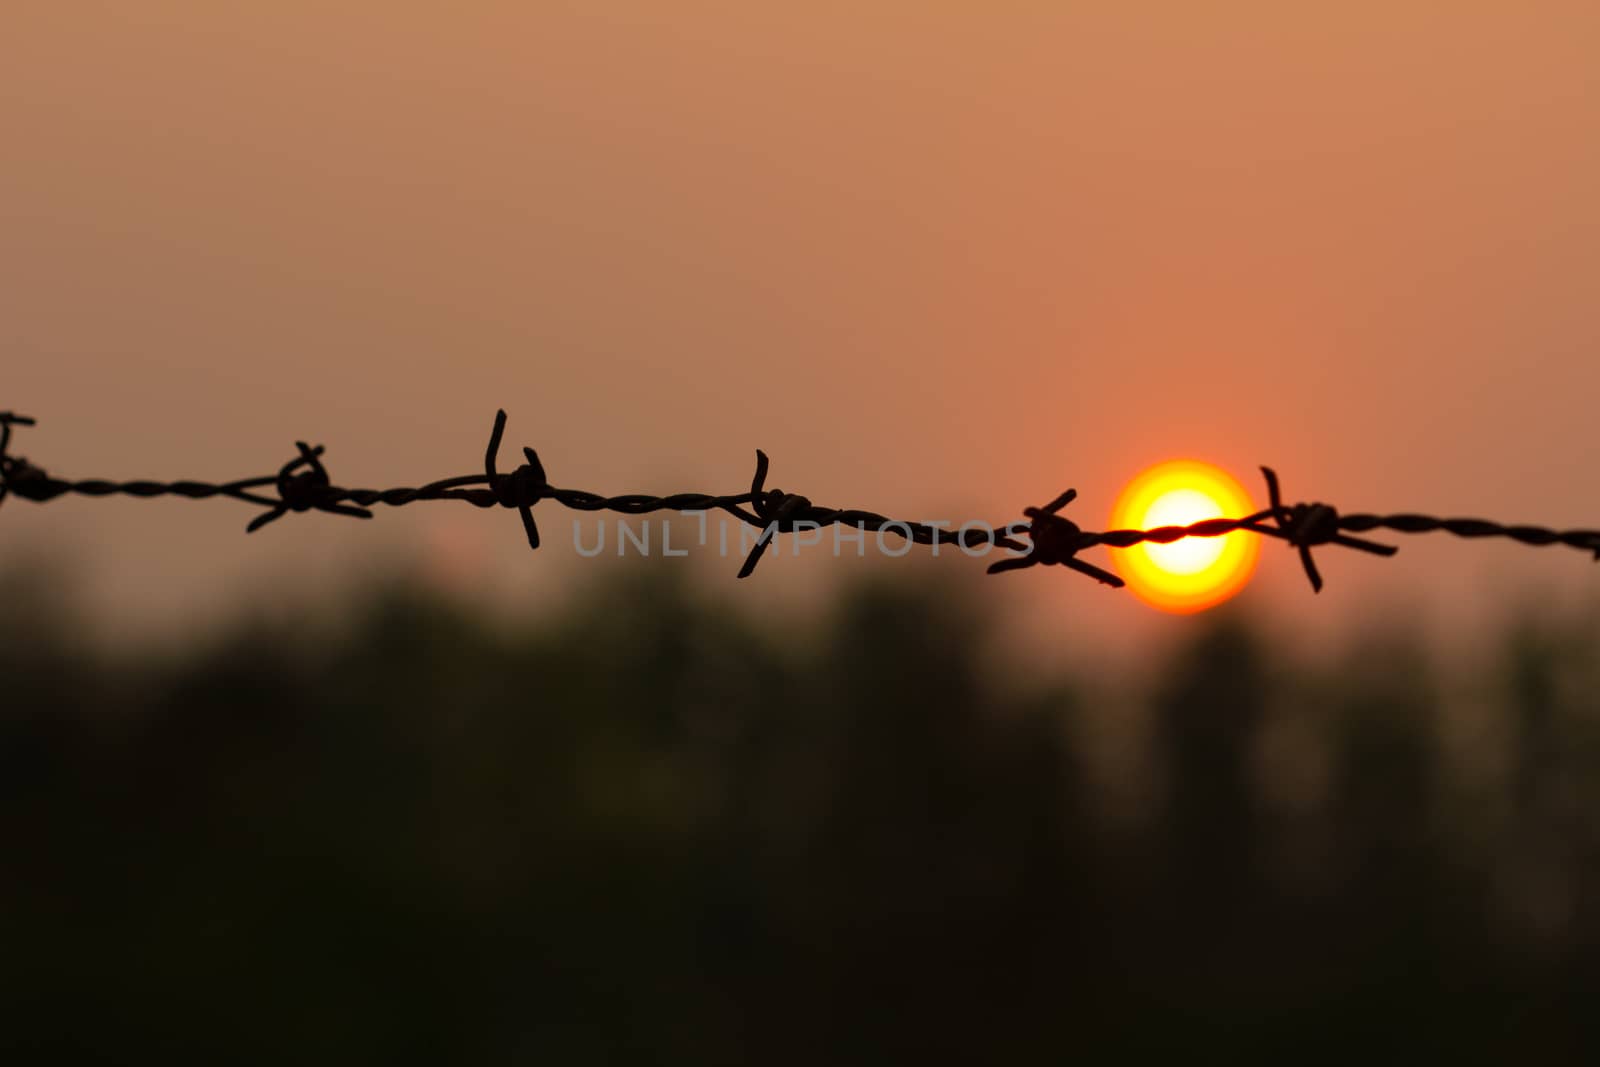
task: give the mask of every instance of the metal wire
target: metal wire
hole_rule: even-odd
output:
[[[1077,496],[1069,488],[1044,506],[1023,508],[1027,523],[969,525],[955,531],[931,523],[897,520],[866,510],[821,507],[802,495],[766,487],[769,458],[759,449],[749,491],[732,494],[680,493],[663,496],[632,494],[609,496],[551,485],[535,450],[523,447],[523,464],[501,473],[497,461],[506,423],[504,410],[497,412],[485,454],[483,472],[442,479],[414,488],[366,489],[335,486],[322,462],[323,446],[296,442],[297,454],[272,475],[225,482],[84,479],[62,480],[9,451],[13,426],[34,426],[35,419],[0,411],[0,504],[10,495],[41,504],[65,495],[210,498],[222,496],[263,509],[245,528],[252,533],[291,512],[319,511],[370,520],[372,505],[402,506],[423,501],[460,500],[481,508],[503,507],[518,510],[529,546],[537,550],[541,539],[532,508],[546,499],[576,511],[609,511],[631,515],[663,511],[688,512],[724,511],[761,531],[737,576],[750,576],[777,534],[842,525],[865,531],[891,532],[913,543],[1003,547],[1020,554],[990,564],[991,575],[1046,564],[1064,566],[1115,588],[1125,584],[1119,577],[1077,556],[1095,546],[1126,548],[1142,543],[1170,543],[1189,537],[1217,537],[1242,530],[1283,541],[1295,549],[1314,592],[1324,585],[1311,549],[1331,545],[1392,557],[1398,548],[1350,535],[1381,529],[1410,534],[1442,531],[1464,538],[1503,538],[1527,546],[1561,545],[1588,552],[1600,561],[1600,531],[1554,529],[1468,518],[1441,518],[1410,513],[1341,515],[1333,506],[1321,503],[1283,504],[1276,472],[1262,466],[1271,505],[1246,517],[1209,519],[1185,526],[1165,526],[1144,530],[1087,531],[1058,513]]]

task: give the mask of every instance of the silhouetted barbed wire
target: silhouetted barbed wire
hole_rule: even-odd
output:
[[[954,531],[932,523],[892,519],[871,511],[822,507],[802,495],[766,487],[769,458],[758,449],[750,490],[734,494],[679,493],[665,496],[630,494],[609,496],[551,485],[535,450],[523,447],[524,462],[509,472],[499,472],[497,461],[506,423],[504,410],[497,412],[485,455],[483,472],[442,479],[415,488],[365,489],[335,486],[322,462],[323,446],[296,442],[297,455],[270,475],[225,482],[84,479],[62,480],[9,451],[13,426],[34,426],[35,419],[0,411],[0,503],[10,495],[41,504],[64,495],[209,498],[223,496],[265,509],[245,527],[251,533],[291,512],[319,511],[363,519],[372,518],[372,505],[401,506],[423,501],[460,500],[481,508],[503,507],[518,510],[530,548],[541,545],[533,507],[546,499],[576,511],[609,511],[630,515],[664,511],[692,513],[722,511],[761,531],[737,575],[749,577],[776,535],[841,525],[878,533],[891,532],[916,544],[1002,547],[1017,554],[987,567],[992,574],[1042,565],[1062,565],[1115,588],[1125,584],[1116,575],[1077,557],[1096,545],[1125,549],[1141,543],[1165,544],[1191,537],[1215,537],[1242,531],[1284,541],[1297,552],[1314,592],[1324,585],[1311,549],[1331,545],[1392,557],[1398,548],[1350,535],[1381,529],[1410,534],[1443,531],[1464,538],[1498,537],[1529,546],[1564,545],[1600,556],[1600,530],[1557,530],[1468,518],[1440,518],[1417,514],[1343,514],[1327,503],[1283,504],[1276,472],[1262,466],[1271,505],[1245,517],[1208,519],[1188,525],[1098,532],[1084,530],[1058,512],[1077,497],[1070,488],[1042,507],[1024,507],[1025,522],[1005,524],[969,523]]]

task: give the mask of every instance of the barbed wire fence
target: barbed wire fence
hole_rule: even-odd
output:
[[[841,526],[897,535],[914,544],[1008,549],[1011,555],[988,566],[990,575],[1038,566],[1063,566],[1114,588],[1125,584],[1116,575],[1078,557],[1096,546],[1127,548],[1143,543],[1167,544],[1191,537],[1216,537],[1243,531],[1278,540],[1295,549],[1314,592],[1324,584],[1311,550],[1335,545],[1387,557],[1398,548],[1352,535],[1381,530],[1410,534],[1445,532],[1461,538],[1502,538],[1530,547],[1560,545],[1587,552],[1600,561],[1600,531],[1507,524],[1476,518],[1444,518],[1412,513],[1342,513],[1325,502],[1284,505],[1276,472],[1261,467],[1271,505],[1245,517],[1208,519],[1188,525],[1097,532],[1083,529],[1059,512],[1077,497],[1070,488],[1042,506],[1023,508],[1025,520],[1005,524],[967,523],[957,530],[927,522],[899,520],[866,510],[822,507],[803,495],[766,486],[769,458],[758,449],[750,490],[731,494],[682,493],[606,495],[551,485],[535,450],[523,447],[523,463],[502,473],[497,462],[507,419],[503,409],[496,414],[481,472],[446,478],[413,488],[365,489],[334,485],[323,463],[324,446],[296,442],[297,453],[274,474],[225,482],[82,479],[61,479],[10,451],[13,427],[34,426],[35,419],[0,410],[0,504],[11,496],[41,504],[69,495],[235,499],[262,509],[245,527],[250,534],[292,512],[317,511],[362,519],[373,518],[373,505],[396,507],[427,501],[462,501],[478,507],[518,510],[530,549],[538,549],[542,540],[532,509],[547,499],[574,511],[638,515],[655,512],[726,512],[760,532],[737,575],[749,578],[777,535]]]

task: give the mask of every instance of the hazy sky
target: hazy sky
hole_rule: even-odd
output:
[[[274,471],[300,436],[324,443],[341,484],[402,485],[474,469],[496,405],[511,411],[510,445],[537,445],[556,483],[601,491],[737,489],[763,446],[779,487],[901,515],[1003,518],[1075,485],[1079,520],[1103,525],[1118,487],[1146,463],[1191,454],[1226,465],[1257,492],[1256,464],[1276,465],[1290,492],[1355,510],[1430,510],[1580,526],[1600,523],[1594,416],[1600,365],[1600,4],[1574,3],[685,3],[7,2],[0,30],[0,404],[41,418],[15,449],[63,476],[227,478]],[[410,546],[471,582],[533,595],[592,566],[573,553],[567,516],[545,505],[548,549],[529,556],[514,515],[443,505],[382,513],[374,523],[295,515],[246,540],[244,505],[171,501],[7,503],[0,510],[0,559],[41,542],[76,551],[87,591],[123,624],[200,618],[250,589],[325,580],[379,552]],[[1540,590],[1600,588],[1600,570],[1571,553],[1409,538],[1396,561],[1327,554],[1329,589],[1313,602],[1288,551],[1270,544],[1247,600],[1296,628],[1380,612],[1398,597],[1453,616],[1520,581]],[[1076,636],[1179,624],[1071,574],[1032,572],[993,581],[998,603]],[[864,568],[819,556],[776,564],[737,592],[756,601]],[[732,585],[733,560],[703,579]]]

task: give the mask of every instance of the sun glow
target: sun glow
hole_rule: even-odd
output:
[[[1145,544],[1110,551],[1115,568],[1135,594],[1154,607],[1177,613],[1193,613],[1218,604],[1238,593],[1253,573],[1259,550],[1257,535],[1237,531],[1220,537],[1189,537],[1167,544]],[[1148,529],[1161,526],[1184,526],[1210,518],[1247,516],[1255,508],[1241,483],[1217,467],[1195,460],[1176,460],[1153,466],[1136,476],[1118,498],[1109,524],[1112,529]]]

